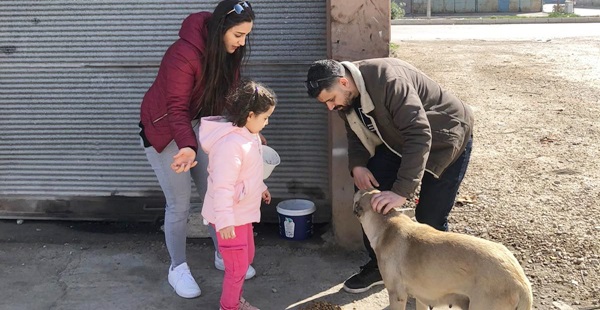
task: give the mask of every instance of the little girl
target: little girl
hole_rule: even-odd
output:
[[[260,213],[261,199],[270,204],[271,195],[263,181],[263,164],[261,144],[259,133],[268,123],[268,119],[274,111],[276,100],[273,92],[262,85],[252,81],[242,81],[240,86],[228,99],[228,116],[209,116],[201,119],[199,138],[202,148],[208,155],[208,185],[201,215],[217,230],[218,249],[224,259],[225,269],[220,306],[222,310],[258,310],[242,298],[242,289],[248,267],[253,261],[255,250],[252,222],[260,222]]]

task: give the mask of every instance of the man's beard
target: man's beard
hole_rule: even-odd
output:
[[[337,105],[333,110],[346,112],[353,108],[352,103],[353,100],[352,95],[350,91],[346,91],[348,92],[345,92],[345,98],[344,105]]]

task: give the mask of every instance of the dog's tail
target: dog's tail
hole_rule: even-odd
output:
[[[523,283],[523,287],[524,289],[520,291],[519,301],[515,310],[532,310],[533,308],[533,296],[532,292],[531,285],[527,279],[525,278],[526,283]]]
[[[515,310],[529,310],[533,309],[533,301],[532,286],[523,269],[514,255],[506,248],[505,248],[507,252],[510,259],[508,260],[512,265],[512,269],[514,271],[519,288],[518,295],[518,301]]]

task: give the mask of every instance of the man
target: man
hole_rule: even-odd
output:
[[[306,84],[308,94],[326,105],[330,111],[336,110],[345,123],[348,141],[349,167],[356,189],[377,188],[382,192],[373,196],[371,203],[375,211],[386,214],[393,208],[401,207],[408,198],[412,198],[420,182],[419,202],[416,209],[416,219],[439,230],[447,231],[447,218],[452,207],[469,162],[472,140],[473,115],[471,109],[455,96],[443,90],[440,85],[410,64],[395,58],[383,58],[349,62],[338,62],[334,60],[321,60],[312,64],[308,72]],[[344,283],[344,289],[351,293],[360,293],[383,283],[377,264],[376,256],[363,230],[363,240],[371,260]]]

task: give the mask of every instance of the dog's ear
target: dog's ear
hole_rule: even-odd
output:
[[[354,195],[353,202],[355,206],[358,201],[359,201],[366,191],[365,190],[361,190],[357,191]]]
[[[361,190],[360,192],[362,193],[360,198],[359,199],[361,200],[368,199],[369,203],[374,194],[380,193],[380,191],[376,189],[371,189],[369,190]]]
[[[363,215],[364,211],[364,202],[365,196],[369,196],[368,198],[368,202],[370,202],[370,196],[372,195],[368,195],[370,192],[366,190],[360,190],[355,193],[353,200],[353,211],[354,215],[360,218]]]
[[[372,189],[368,190],[365,190],[363,194],[364,195],[369,194],[374,195],[372,194],[380,193],[381,191],[377,189]]]
[[[364,212],[367,211],[372,210],[370,201],[373,195],[380,192],[379,190],[375,189],[371,189],[369,190],[360,190],[355,193],[353,200],[353,212],[357,217],[361,217]]]
[[[356,217],[360,218],[363,213],[363,210],[359,202],[355,202],[353,206],[353,213]]]
[[[365,191],[365,192],[360,198],[359,202],[358,202],[363,208],[372,210],[371,204],[371,200],[374,193],[371,191]]]
[[[360,219],[361,215],[362,217],[363,211],[361,205],[361,200],[362,194],[361,196],[360,192],[356,192],[354,196],[353,207],[353,214]]]

